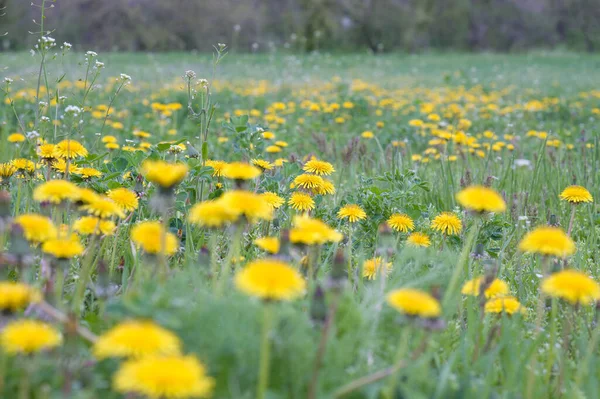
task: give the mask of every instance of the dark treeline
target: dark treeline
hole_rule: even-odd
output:
[[[222,42],[239,51],[268,51],[285,48],[297,51],[312,51],[320,49],[350,51],[366,49],[376,52],[433,49],[515,51],[530,48],[550,48],[559,47],[577,50],[594,51],[600,49],[600,0],[58,0],[54,3],[48,0],[46,4],[55,6],[47,12],[46,27],[56,30],[51,34],[59,42],[68,41],[80,49],[139,51],[193,50],[206,51],[215,43]],[[31,19],[39,20],[39,8],[32,6],[29,0],[1,0],[0,34],[8,33],[0,38],[1,50],[27,49],[35,39],[27,32],[37,30]]]

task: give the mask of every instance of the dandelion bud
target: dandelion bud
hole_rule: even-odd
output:
[[[339,288],[347,277],[346,265],[347,265],[343,250],[338,249],[335,256],[331,270],[330,275],[330,283],[333,288]]]
[[[321,324],[326,320],[327,316],[327,306],[325,298],[325,292],[319,284],[316,288],[312,298],[311,297],[310,312],[310,317],[312,321],[316,324]]]

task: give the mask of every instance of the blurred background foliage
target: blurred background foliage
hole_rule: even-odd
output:
[[[393,51],[417,51],[442,49],[468,51],[517,51],[532,48],[562,48],[590,52],[600,50],[600,0],[168,0],[57,0],[48,12],[47,27],[51,29],[60,28],[51,35],[59,41],[71,42],[80,50],[154,51],[183,50],[209,51],[214,43],[227,43],[232,50],[243,52],[265,52],[286,49],[290,51],[311,51],[320,50],[388,52]],[[37,30],[31,19],[39,18],[39,10],[26,0],[0,0],[0,35],[0,50],[20,50],[30,48],[34,39],[27,31]]]

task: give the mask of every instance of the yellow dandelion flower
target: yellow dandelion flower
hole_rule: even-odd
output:
[[[50,218],[37,214],[23,214],[15,217],[15,223],[21,226],[23,230],[25,238],[32,243],[42,243],[57,236],[57,230]]]
[[[311,189],[321,187],[324,183],[323,178],[317,175],[309,174],[303,174],[296,177],[293,182],[295,188],[297,186],[306,189]]]
[[[205,201],[194,205],[189,211],[188,220],[192,223],[202,226],[216,228],[221,227],[226,224],[237,220],[239,214],[231,209],[225,206],[223,202],[219,200],[212,201]]]
[[[335,193],[336,191],[335,187],[331,181],[324,179],[323,180],[322,184],[310,190],[314,193],[312,194],[325,195],[331,195]]]
[[[415,316],[425,318],[434,318],[440,316],[441,312],[441,306],[438,300],[428,293],[417,289],[407,288],[395,290],[389,293],[386,298],[389,305],[401,313],[411,316]]]
[[[457,201],[466,209],[478,212],[494,212],[499,213],[505,211],[506,205],[502,197],[494,190],[483,186],[470,186],[459,192],[456,196]]]
[[[149,181],[165,189],[170,189],[182,182],[188,173],[188,165],[181,163],[171,163],[163,161],[157,161],[147,160],[142,163],[141,170],[142,175]]]
[[[417,232],[410,234],[407,239],[407,243],[410,245],[417,247],[429,247],[431,243],[430,239],[426,234],[418,232]]]
[[[26,284],[16,282],[0,281],[0,310],[14,312],[23,309],[32,303],[35,303],[41,300],[41,293],[36,289]]]
[[[88,179],[94,177],[100,177],[103,175],[102,172],[94,168],[88,167],[81,167],[77,172],[77,174],[82,176],[83,179]]]
[[[10,134],[7,138],[8,142],[13,143],[17,143],[24,142],[25,140],[25,136],[19,133],[12,133],[14,134]]]
[[[130,320],[120,323],[101,335],[94,344],[93,349],[94,356],[99,359],[112,358],[127,358],[132,357],[137,358],[145,356],[160,355],[177,355],[181,353],[182,344],[179,338],[175,334],[151,321],[143,320]]]
[[[515,297],[511,296],[500,296],[489,299],[484,306],[484,311],[487,313],[492,313],[496,314],[501,313],[513,314],[518,313],[526,313],[526,310]]]
[[[265,150],[268,153],[278,153],[282,151],[281,147],[277,145],[269,145],[271,146],[267,146]]]
[[[593,197],[587,189],[581,186],[573,185],[564,189],[560,195],[560,199],[564,200],[570,203],[575,204],[591,202],[593,201]]]
[[[241,190],[233,190],[225,193],[217,200],[226,208],[239,216],[244,216],[250,223],[254,223],[260,220],[271,220],[273,216],[273,209],[260,194],[257,194],[249,191]]]
[[[388,226],[396,231],[405,233],[414,229],[414,223],[412,219],[408,215],[404,214],[393,214],[387,221]]]
[[[112,235],[116,227],[115,223],[109,220],[105,220],[92,216],[83,216],[76,220],[73,226],[73,230],[80,234],[85,235],[99,234],[108,235]]]
[[[358,221],[366,218],[366,214],[364,210],[358,205],[354,204],[349,204],[340,208],[336,216],[340,219],[347,219],[350,223],[354,223]]]
[[[232,162],[225,166],[222,173],[224,177],[231,179],[238,180],[251,180],[261,175],[261,170],[254,166],[246,163],[240,162]]]
[[[52,163],[52,168],[57,171],[63,174],[66,174],[68,170],[68,172],[74,174],[80,174],[80,172],[81,168],[75,164],[71,162],[68,162],[64,159],[58,159]]]
[[[361,133],[361,137],[362,137],[366,139],[370,139],[374,138],[374,135],[372,131],[365,131]]]
[[[499,279],[494,279],[487,287],[484,292],[484,296],[487,298],[492,298],[498,296],[504,296],[509,294],[509,288],[507,283]],[[463,286],[461,292],[464,295],[479,296],[481,291],[481,287],[484,281],[484,277],[478,277],[473,279],[466,282]]]
[[[117,142],[117,138],[116,137],[111,135],[106,135],[108,136],[104,136],[101,140],[102,143],[115,143]]]
[[[377,257],[365,261],[363,264],[363,277],[369,280],[374,280],[379,273],[383,273],[384,277],[388,275],[392,268],[392,262],[384,262],[381,257]]]
[[[256,166],[263,170],[263,171],[268,170],[272,170],[274,167],[274,165],[268,161],[261,159],[252,159],[251,161],[252,165]]]
[[[42,247],[42,251],[53,256],[58,259],[70,259],[76,256],[80,255],[84,252],[84,248],[78,240],[74,240],[73,237],[61,237],[59,234],[59,237],[48,240],[43,243]]]
[[[34,200],[41,202],[50,202],[56,204],[69,200],[74,201],[78,200],[80,196],[80,189],[74,184],[65,180],[51,180],[41,184],[34,189],[33,196]]]
[[[122,187],[110,190],[106,193],[107,197],[120,207],[123,211],[128,212],[136,210],[139,206],[139,202],[138,197],[136,193],[128,189]]]
[[[573,254],[576,250],[575,244],[569,236],[560,228],[547,226],[540,226],[526,234],[520,242],[519,245],[519,249],[524,252],[561,257],[566,257]]]
[[[265,192],[261,194],[260,194],[263,198],[273,209],[277,209],[281,207],[285,202],[285,200],[281,197],[275,193],[271,192]]]
[[[88,151],[82,144],[75,140],[71,140],[67,139],[62,141],[55,145],[54,149],[54,153],[56,157],[61,158],[71,158],[84,157],[88,155]]]
[[[111,199],[107,197],[103,196],[99,196],[91,202],[81,207],[82,210],[87,211],[91,215],[97,216],[101,218],[110,218],[114,216],[121,218],[125,216],[125,215],[121,207]]]
[[[17,168],[10,163],[0,163],[0,178],[9,178],[17,172]]]
[[[30,354],[54,348],[60,345],[62,341],[62,336],[58,330],[46,323],[35,320],[15,320],[6,325],[0,334],[0,343],[6,353],[13,354]]]
[[[321,245],[330,242],[339,242],[343,237],[343,235],[322,221],[318,219],[311,218],[307,216],[295,216],[293,220],[293,227],[289,233],[290,242],[295,244],[312,245]]]
[[[280,247],[280,242],[279,238],[275,237],[261,237],[254,240],[254,244],[265,251],[274,254],[278,254]]]
[[[574,305],[581,304],[588,305],[600,300],[600,285],[594,280],[585,274],[575,270],[564,270],[553,274],[543,280],[541,287],[543,292],[550,296],[564,299]]]
[[[284,262],[274,259],[260,259],[250,263],[237,273],[235,277],[235,285],[241,291],[249,295],[258,297],[265,300],[292,300],[304,294],[306,287],[305,281],[296,269]]]
[[[225,161],[217,160],[208,160],[205,162],[206,166],[213,168],[213,176],[219,177],[223,176],[223,171],[227,164]]]
[[[179,247],[178,239],[174,234],[168,231],[165,232],[163,225],[158,221],[147,221],[136,224],[131,230],[130,238],[137,247],[141,248],[146,252],[150,254],[157,254],[164,253],[169,256],[175,254]],[[163,249],[163,238],[164,236],[165,245]]]
[[[30,160],[22,158],[18,158],[11,161],[11,163],[18,171],[22,171],[32,173],[35,171],[35,163]]]
[[[114,375],[113,384],[115,390],[121,393],[128,393],[135,394],[152,399],[167,399],[205,398],[211,396],[215,383],[214,379],[207,375],[205,367],[193,356],[185,356],[175,355],[173,356],[149,356],[124,362]]]
[[[315,208],[315,202],[309,194],[302,192],[295,192],[289,197],[288,204],[295,210],[303,212],[311,210]]]
[[[57,157],[56,152],[55,145],[53,144],[41,144],[37,149],[37,153],[40,158],[50,160],[48,159],[53,159]]]
[[[431,225],[432,229],[439,231],[447,235],[452,235],[459,234],[462,229],[462,222],[455,213],[447,212],[443,212],[435,217],[432,221]]]
[[[311,159],[304,164],[303,169],[305,172],[312,173],[318,175],[329,175],[336,171],[335,170],[332,164],[328,162],[320,160],[315,159]]]

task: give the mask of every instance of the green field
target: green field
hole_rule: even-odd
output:
[[[600,116],[600,56],[571,53],[368,55],[225,54],[101,54],[94,56],[48,49],[42,64],[40,55],[2,53],[0,68],[5,76],[0,107],[0,261],[3,277],[0,283],[0,398],[262,398],[597,398],[600,369],[598,208],[592,198],[600,198],[598,123]]]

